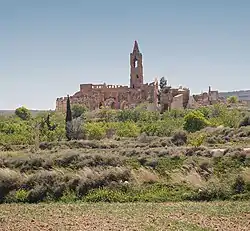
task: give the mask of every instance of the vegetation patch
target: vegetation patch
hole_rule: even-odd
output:
[[[69,202],[73,201],[98,202],[162,202],[179,201],[248,200],[250,191],[250,180],[249,176],[250,162],[249,146],[250,142],[250,133],[248,121],[249,112],[230,108],[220,104],[191,110],[173,110],[162,113],[146,111],[142,106],[134,109],[114,110],[103,108],[97,111],[88,112],[85,108],[79,105],[70,105],[68,99],[67,114],[57,112],[43,113],[34,116],[24,107],[18,108],[14,116],[0,116],[0,203],[30,203],[58,201]]]

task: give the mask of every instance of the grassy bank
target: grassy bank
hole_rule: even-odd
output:
[[[72,107],[72,114],[74,118],[67,129],[67,136],[65,128],[65,114],[54,112],[32,115],[27,108],[18,108],[13,116],[0,116],[0,203],[26,202],[31,203],[54,201],[113,202],[160,202],[175,201],[246,200],[250,198],[250,166],[249,149],[243,149],[250,146],[250,119],[248,111],[235,108],[228,108],[226,105],[219,104],[192,110],[171,110],[163,113],[147,111],[143,105],[134,109],[122,110],[113,110],[106,108],[90,112],[78,105],[77,108]],[[73,140],[67,142],[66,137]]]
[[[46,201],[73,201],[98,202],[102,201],[109,202],[133,202],[137,201],[146,202],[180,201],[187,200],[203,201],[216,200],[245,200],[250,198],[250,157],[246,150],[239,148],[230,148],[223,150],[215,150],[202,146],[198,147],[178,146],[173,145],[170,138],[148,138],[147,142],[135,139],[92,141],[79,141],[52,143],[43,144],[43,150],[36,151],[27,149],[16,151],[5,151],[1,153],[0,162],[0,202],[27,202],[32,203]]]

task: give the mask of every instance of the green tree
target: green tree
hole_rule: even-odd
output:
[[[164,89],[163,88],[167,86],[167,79],[166,81],[165,77],[161,77],[160,82],[160,90]]]
[[[50,112],[49,114],[47,113],[38,114],[30,123],[33,131],[36,133],[35,137],[39,137],[39,141],[42,142],[48,142],[59,141],[65,139],[65,116],[63,113],[59,112]],[[40,133],[39,134],[39,135],[36,134]]]
[[[201,106],[203,107],[199,107],[197,110],[201,112],[207,120],[208,118],[209,120],[209,116],[210,118],[212,111],[211,113],[211,108],[206,106]]]
[[[25,107],[24,106],[17,108],[15,111],[15,115],[22,119],[23,120],[28,120],[31,118],[31,114],[30,111]]]
[[[100,140],[104,138],[105,138],[106,132],[106,123],[102,122],[93,122],[89,123],[86,123],[83,125],[86,136],[87,139],[92,140]]]
[[[113,109],[105,108],[103,108],[99,110],[98,115],[97,115],[100,120],[104,122],[112,122],[117,121],[117,114],[118,116],[117,110]]]
[[[48,130],[52,131],[55,130],[57,125],[56,124],[52,124],[51,120],[51,116],[52,115],[48,114],[45,120],[45,122],[48,128]]]
[[[29,122],[24,120],[20,120],[19,118],[11,118],[11,117],[6,121],[0,121],[0,145],[3,144],[17,145],[28,144],[33,144],[34,139],[33,138],[33,134],[34,130],[32,128],[29,124]]]
[[[76,104],[72,105],[72,118],[77,118],[83,115],[84,115],[84,114],[87,110],[85,106],[79,104]]]
[[[167,79],[166,81],[165,77],[161,77],[160,82],[159,86],[160,84],[160,90],[158,90],[157,99],[158,97],[158,104],[160,104],[161,100],[161,98],[163,90],[167,85]]]
[[[209,123],[204,116],[200,111],[190,111],[184,118],[184,129],[189,132],[195,132],[200,130],[204,128],[209,125]]]
[[[140,118],[140,112],[139,110],[131,109],[124,109],[126,110],[122,110],[118,112],[118,121],[123,122],[128,121],[132,121],[137,122]]]
[[[227,98],[227,100],[228,102],[233,104],[237,103],[238,99],[237,96],[231,96]]]
[[[209,119],[210,123],[214,125],[215,126],[223,125],[224,126],[233,128],[234,127],[238,127],[242,118],[241,114],[239,110],[235,108],[233,109],[228,109],[226,105],[222,104],[216,104],[211,107],[211,114]]]

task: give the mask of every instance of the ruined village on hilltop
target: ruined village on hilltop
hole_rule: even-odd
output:
[[[211,90],[210,86],[208,87],[208,91],[197,95],[190,95],[190,89],[185,87],[179,87],[175,88],[167,85],[166,79],[163,88],[156,77],[152,83],[144,83],[143,60],[143,56],[139,49],[138,42],[135,41],[132,53],[130,53],[130,86],[114,85],[107,85],[106,83],[100,84],[80,84],[80,90],[70,97],[71,104],[79,104],[83,105],[90,110],[94,110],[102,107],[106,107],[114,109],[120,109],[133,108],[142,103],[147,103],[148,107],[147,109],[151,111],[159,110],[161,112],[172,109],[194,108],[211,105],[221,102],[227,103],[227,97],[233,95],[238,92],[231,92],[219,94],[218,90]],[[66,112],[67,97],[56,98],[56,111]],[[250,101],[250,91],[249,94],[249,100],[240,100],[241,105],[248,106]],[[161,91],[158,90],[160,86]]]

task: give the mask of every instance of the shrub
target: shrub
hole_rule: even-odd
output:
[[[84,128],[83,128],[85,132],[87,138],[91,140],[92,139],[100,140],[104,138],[106,134],[106,127],[104,123],[100,122],[91,122],[93,123],[88,123],[84,124]]]
[[[180,168],[182,166],[184,159],[177,156],[173,156],[175,157],[166,157],[160,158],[156,161],[155,165],[155,169],[162,175],[166,175],[168,171],[169,172],[172,171],[172,170]]]
[[[0,202],[2,202],[7,194],[12,190],[13,190],[19,186],[21,177],[20,176],[18,173],[12,170],[5,168],[7,169],[1,169],[0,167]]]
[[[184,118],[184,129],[189,132],[195,132],[200,130],[208,126],[209,124],[209,123],[201,112],[197,111],[190,111]]]
[[[211,108],[209,107],[203,106],[199,108],[198,107],[197,111],[201,112],[207,120],[208,119],[209,119],[211,115]]]
[[[236,194],[231,197],[231,199],[237,201],[235,200],[240,201],[249,201],[250,199],[250,193],[248,192],[246,193]]]
[[[0,144],[4,145],[7,144],[13,145],[28,144],[32,144],[34,143],[34,139],[33,134],[34,136],[34,131],[30,125],[27,121],[23,121],[19,119],[15,119],[13,118],[6,121],[0,121]]]
[[[70,190],[68,190],[64,192],[60,199],[61,202],[67,203],[75,201],[78,199],[77,196],[74,191]]]
[[[234,128],[238,127],[240,121],[242,117],[240,111],[236,109],[229,109],[225,106],[227,105],[219,104],[217,104],[212,106],[211,109],[211,115],[209,121],[209,122],[215,126],[223,125],[227,127]]]
[[[89,202],[117,202],[121,203],[124,202],[128,202],[130,201],[130,197],[124,193],[120,191],[116,190],[112,190],[103,188],[104,189],[99,188],[101,189],[92,190],[84,197],[84,201]]]
[[[186,144],[187,142],[187,133],[184,131],[178,131],[176,132],[175,132],[171,140],[173,144],[177,145],[175,146],[180,146]]]
[[[97,117],[100,118],[100,121],[107,122],[113,122],[117,121],[117,114],[118,114],[116,110],[105,108],[103,108],[99,110]]]
[[[224,151],[224,153],[225,156],[221,157],[214,157],[213,159],[213,163],[214,173],[217,177],[222,178],[229,174],[237,174],[245,164],[246,158],[245,161],[243,156],[242,158],[239,154],[239,152],[237,153],[233,153],[236,151],[232,150],[228,150]],[[231,155],[233,154],[234,156]]]
[[[126,159],[125,164],[126,162],[126,166],[127,165],[134,169],[139,169],[141,166],[140,162],[136,159],[138,158],[132,158],[134,157]]]
[[[239,127],[248,126],[250,126],[250,116],[248,115],[244,117],[241,121],[239,125]]]
[[[88,154],[83,154],[76,152],[66,152],[66,153],[59,155],[54,158],[53,157],[53,162],[56,166],[61,167],[66,167],[74,169],[80,169],[84,167],[95,167],[99,166],[106,167],[111,166],[115,167],[116,166],[120,166],[122,163],[120,159],[113,155],[106,156],[104,155],[96,154],[86,155]]]
[[[118,112],[118,121],[122,122],[131,121],[137,122],[138,121],[140,117],[140,113],[139,110],[125,109],[127,110],[122,110]]]
[[[237,96],[231,96],[227,98],[227,100],[228,102],[233,104],[237,103],[238,99]]]
[[[45,185],[37,185],[32,189],[30,190],[28,195],[27,200],[30,203],[35,203],[44,201],[46,199],[48,192],[48,187]]]
[[[111,183],[115,183],[117,184],[122,181],[122,182],[127,181],[131,178],[131,173],[128,169],[120,167],[116,167],[116,168],[109,169],[99,172],[95,172],[91,171],[80,174],[77,185],[75,188],[76,192],[79,197],[82,197],[86,195],[89,191],[93,189],[97,189],[101,187],[105,187],[111,184]]]
[[[227,110],[226,116],[223,118],[223,122],[224,126],[227,126],[232,128],[236,128],[238,127],[241,120],[241,118],[239,110],[235,109],[231,110]]]
[[[245,182],[242,176],[238,175],[235,180],[232,186],[232,189],[235,194],[239,194],[244,192],[245,188]]]
[[[134,202],[138,201],[143,202],[159,202],[174,201],[178,201],[182,200],[182,196],[184,192],[188,192],[191,190],[185,186],[181,185],[168,185],[157,183],[154,184],[144,185],[144,187],[139,187],[131,186],[115,189],[104,188],[100,188],[95,190],[92,190],[85,196],[84,200],[90,202],[117,202],[121,203],[128,202]]]
[[[185,114],[186,114],[186,110],[180,109],[172,109],[172,110],[164,112],[163,117],[165,117],[166,120],[166,117],[175,118],[175,119],[180,118],[184,118]]]
[[[145,132],[148,136],[157,136],[161,137],[166,136],[172,136],[174,132],[182,128],[183,124],[183,120],[179,118],[178,119],[170,118],[172,117],[167,117],[162,120],[154,121],[156,122],[140,122],[139,124],[141,133]]]
[[[151,111],[153,112],[149,111],[143,110],[145,111],[141,111],[140,114],[139,121],[148,122],[155,122],[159,120],[160,118],[160,114],[159,112]]]
[[[27,202],[28,197],[29,193],[29,192],[24,189],[20,189],[16,191],[15,194],[15,201],[20,202]]]
[[[68,129],[67,133],[70,138],[74,140],[76,140],[83,139],[84,137],[83,122],[83,118],[79,117],[74,119],[70,122],[70,127],[68,127]]]
[[[66,138],[65,131],[65,115],[61,113],[57,112],[53,113],[50,113],[49,119],[50,117],[50,121],[51,127],[54,129],[50,129],[48,125],[47,127],[44,119],[45,116],[38,116],[36,117],[34,122],[32,123],[40,123],[39,130],[39,135],[38,133],[39,138],[39,142],[47,142],[60,141]],[[32,125],[33,127],[35,126],[33,125]]]
[[[72,106],[72,110],[71,108],[72,112],[72,116],[74,119],[80,117],[84,115],[84,114],[87,110],[85,106],[79,104],[75,104],[73,105]]]
[[[118,125],[116,129],[116,134],[121,137],[136,137],[138,136],[140,131],[139,128],[135,122],[129,121],[127,121],[122,123],[123,122],[116,124]]]
[[[23,120],[29,120],[31,118],[31,114],[29,110],[25,107],[20,107],[15,110],[15,115],[22,119]]]
[[[194,133],[194,134],[189,136],[189,140],[188,143],[192,146],[196,148],[201,146],[204,142],[206,138],[206,134],[204,133],[200,133],[198,134]]]
[[[193,201],[204,201],[223,200],[230,199],[231,195],[231,191],[229,187],[225,184],[220,182],[217,182],[209,181],[206,186],[202,188],[190,193],[190,194],[185,195],[185,199]]]

